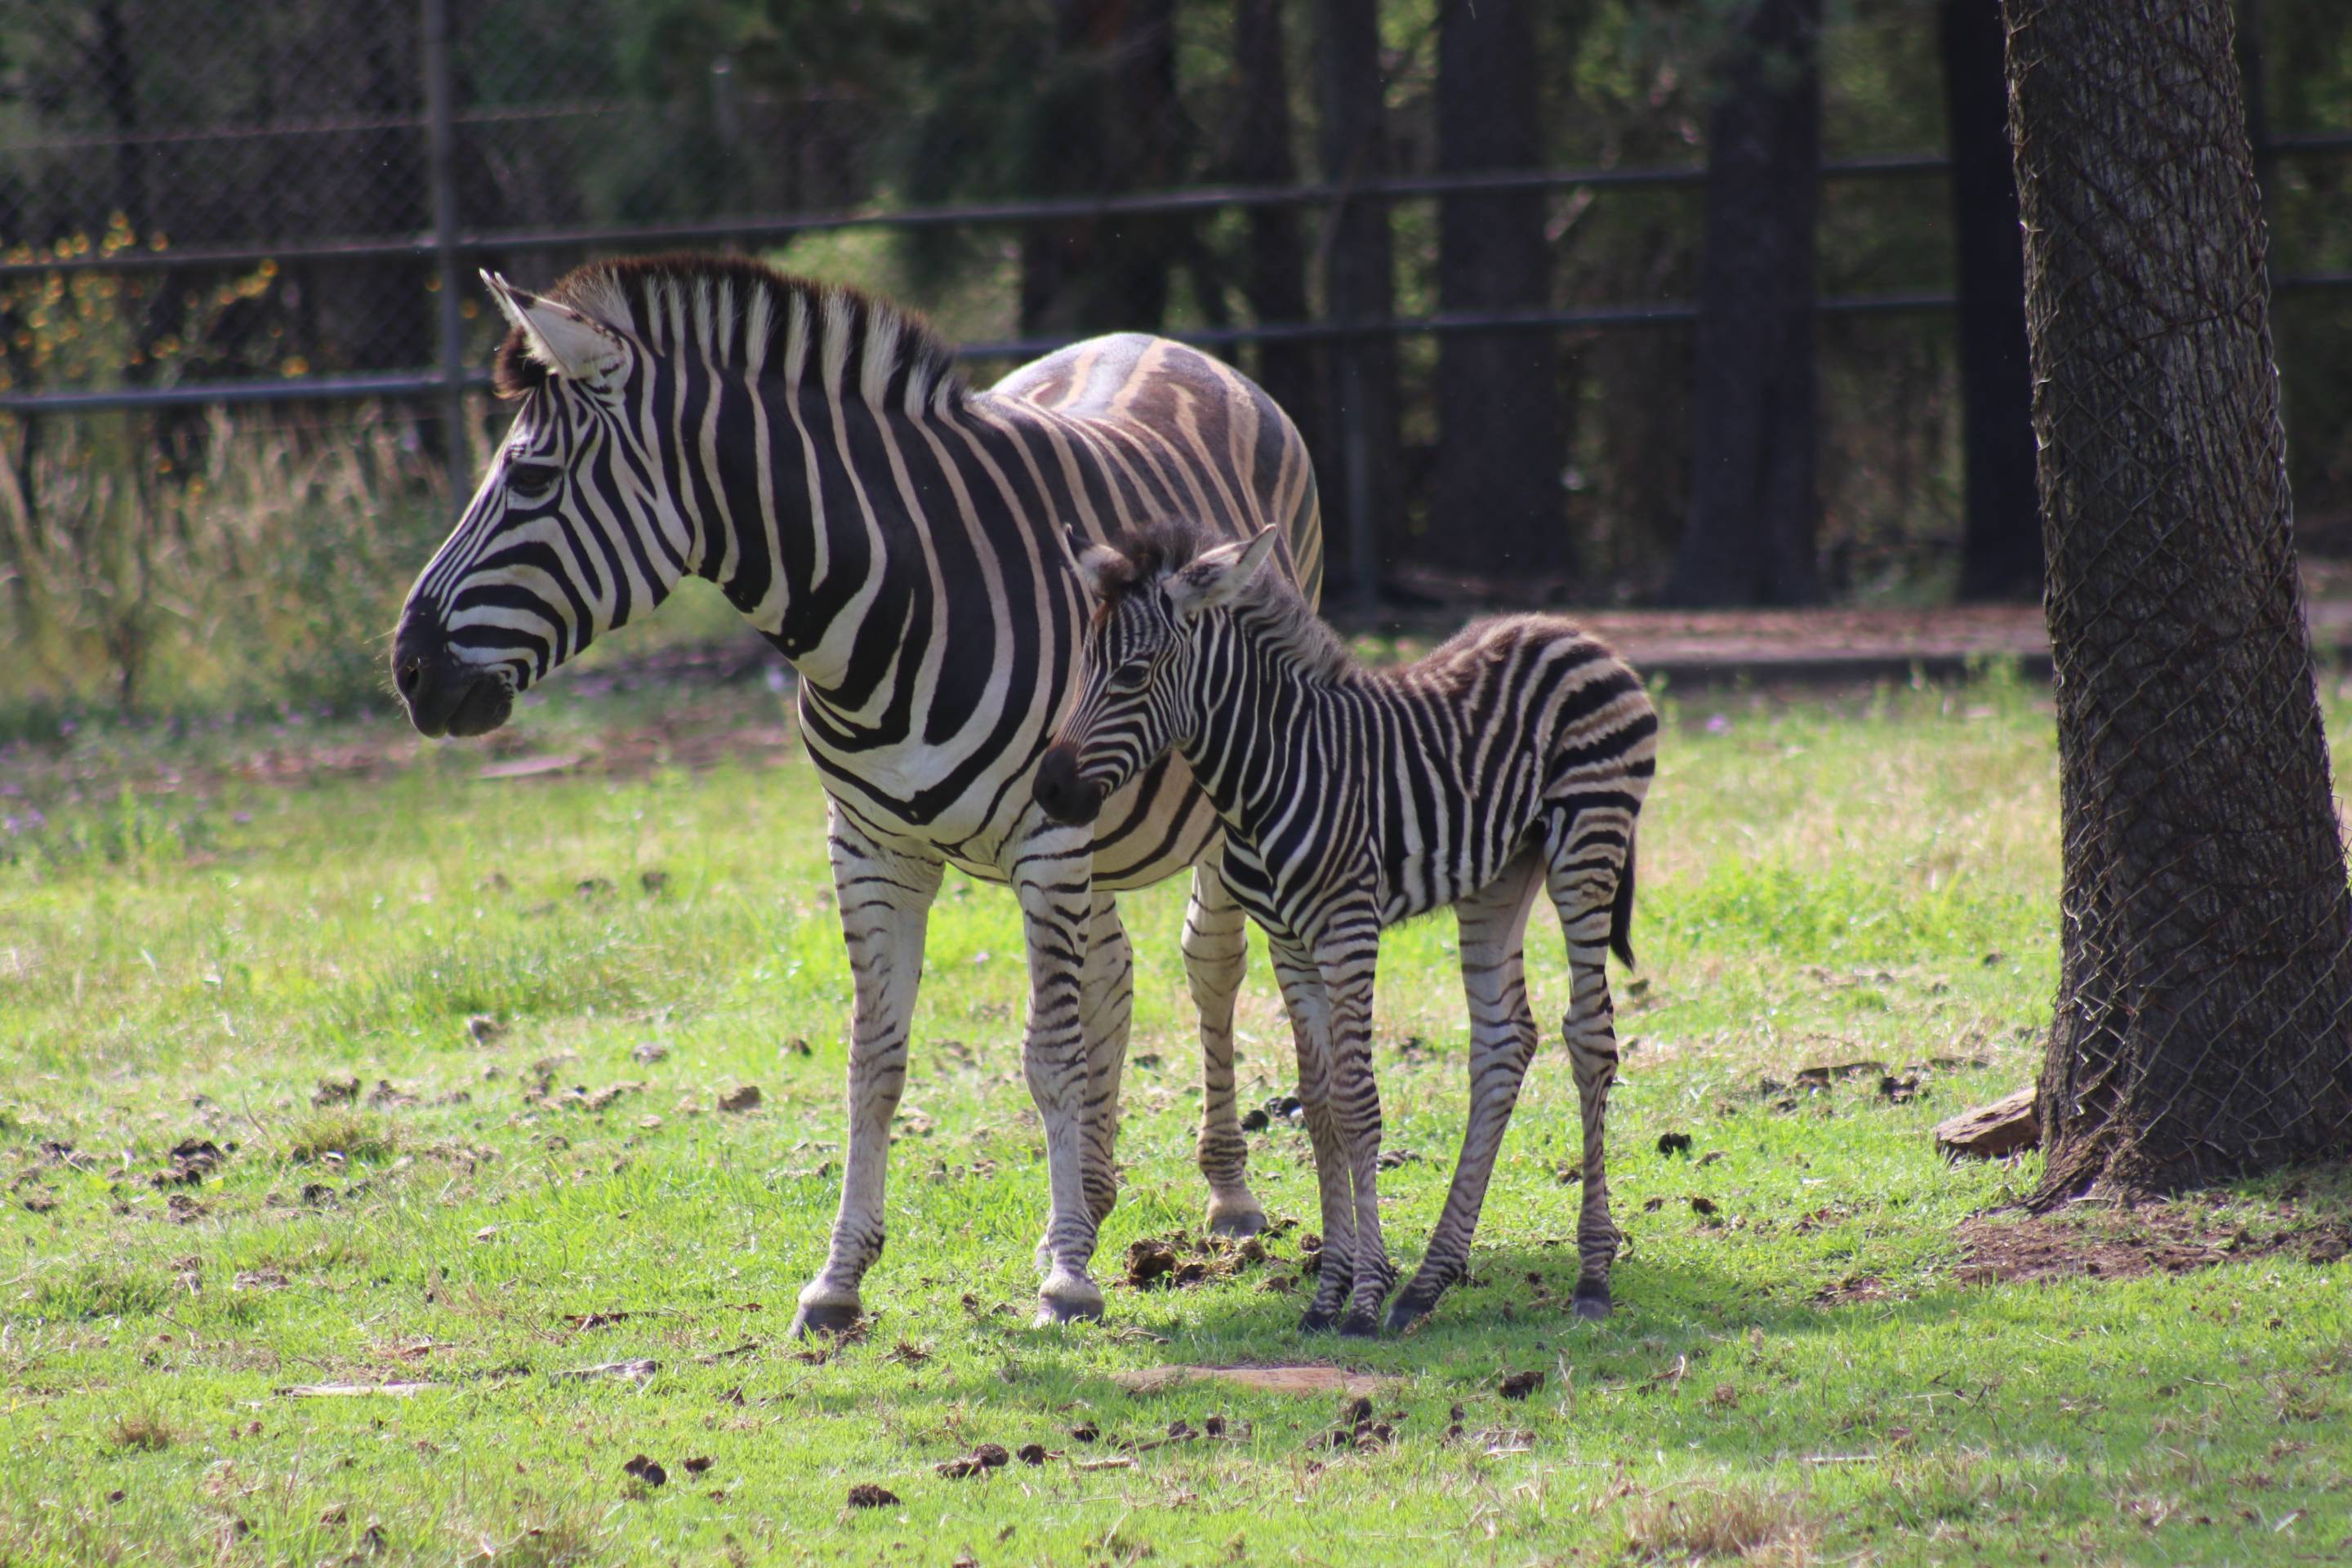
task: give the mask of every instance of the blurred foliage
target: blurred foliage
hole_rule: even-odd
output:
[[[499,228],[821,211],[1215,184],[1234,177],[1242,84],[1234,0],[453,0],[460,221]],[[0,608],[14,650],[0,705],[107,694],[134,701],[292,684],[348,694],[373,679],[348,639],[373,634],[446,519],[446,501],[413,410],[358,414],[108,415],[0,425]],[[0,13],[0,247],[14,260],[78,250],[419,231],[428,220],[413,132],[381,130],[419,111],[414,7],[274,0],[227,28],[189,27],[187,0],[82,0]],[[427,363],[433,353],[419,263],[289,262],[200,275],[88,274],[0,281],[0,387],[79,387]],[[1960,532],[1958,371],[1948,316],[1835,316],[1822,322],[1823,542],[1831,583],[1850,599],[1927,600],[1945,591]],[[1689,330],[1664,326],[1563,336],[1561,474],[1588,576],[1516,589],[1588,603],[1637,597],[1660,579],[1680,531],[1692,450]],[[1562,0],[1538,9],[1542,146],[1554,167],[1636,168],[1701,161],[1717,61],[1743,0]],[[963,341],[1004,342],[1032,328],[1042,225],[808,233],[769,252],[781,264],[896,293]],[[1828,157],[1935,152],[1945,140],[1937,0],[1825,0],[1823,145]],[[1565,309],[1690,300],[1703,231],[1698,189],[1581,187],[1548,197],[1552,305]],[[2352,313],[2342,292],[2284,293],[2275,315],[2305,544],[2352,554]],[[1916,177],[1829,181],[1822,193],[1820,287],[1831,296],[1949,289],[1952,224],[1944,181]],[[2352,10],[2338,0],[2241,0],[2274,136],[2352,131]],[[1152,277],[1122,326],[1250,324],[1251,225],[1228,211],[1150,230]],[[2352,270],[2352,157],[2284,157],[2265,170],[2274,268],[2282,275]],[[1409,175],[1434,168],[1438,0],[1380,0],[1390,169]],[[1292,166],[1318,181],[1316,5],[1283,0]],[[1418,514],[1437,431],[1432,339],[1400,342],[1406,504]],[[1437,203],[1392,205],[1398,310],[1436,310]],[[1174,89],[1141,143],[1123,121],[1140,50],[1164,51]],[[540,284],[585,255],[534,252],[507,263],[519,281]],[[468,299],[472,352],[485,351],[495,321]],[[1327,214],[1306,211],[1307,254],[1328,243]]]

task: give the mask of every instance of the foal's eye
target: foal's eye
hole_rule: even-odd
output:
[[[557,487],[562,479],[562,469],[553,465],[530,461],[518,461],[509,464],[507,478],[509,490],[516,499],[530,501],[544,500]]]
[[[1140,691],[1150,683],[1150,670],[1148,663],[1139,660],[1123,665],[1112,672],[1108,682],[1113,689],[1128,692]]]

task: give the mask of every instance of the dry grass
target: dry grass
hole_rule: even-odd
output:
[[[1627,1550],[1652,1562],[1675,1563],[1728,1560],[1788,1568],[1802,1568],[1814,1561],[1813,1545],[1820,1532],[1790,1493],[1738,1486],[1722,1489],[1693,1486],[1649,1493],[1631,1502],[1621,1522]]]
[[[152,1411],[139,1411],[119,1415],[106,1436],[114,1447],[146,1452],[156,1452],[169,1448],[180,1440],[181,1435],[163,1416]]]

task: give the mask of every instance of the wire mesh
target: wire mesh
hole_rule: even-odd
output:
[[[2009,0],[2011,68],[2023,206],[2061,762],[2063,862],[2062,990],[2041,1090],[2053,1150],[2044,1198],[2070,1198],[2090,1186],[2167,1189],[2342,1147],[2352,1133],[2352,907],[2297,571],[2259,204],[2233,68],[2227,0],[2192,0],[2158,21],[2036,0]]]

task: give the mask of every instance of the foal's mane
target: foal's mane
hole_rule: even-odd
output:
[[[1363,670],[1333,630],[1309,606],[1277,563],[1267,563],[1229,606],[1231,614],[1269,642],[1310,679],[1328,682]],[[1106,608],[1142,588],[1181,574],[1204,552],[1226,542],[1190,518],[1161,518],[1147,522],[1117,550],[1125,566],[1110,572]]]

